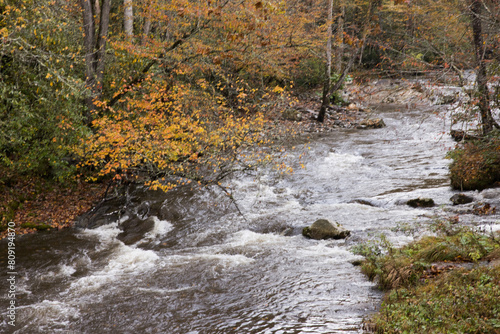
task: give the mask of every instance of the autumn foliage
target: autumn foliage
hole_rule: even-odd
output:
[[[34,176],[65,182],[91,181],[140,182],[167,190],[179,182],[194,181],[203,185],[215,184],[234,171],[251,169],[276,157],[271,148],[279,148],[286,136],[276,124],[282,112],[295,107],[297,93],[304,89],[314,89],[326,81],[326,51],[332,51],[336,72],[330,74],[332,80],[348,69],[368,69],[380,74],[402,75],[438,69],[459,74],[476,66],[468,2],[452,0],[364,0],[327,2],[322,0],[187,1],[137,0],[132,1],[88,0],[0,0],[0,164],[20,176]],[[480,62],[490,75],[498,72],[498,19],[500,10],[496,1],[484,0],[480,4],[486,58]],[[328,31],[331,36],[331,50],[326,50]],[[287,169],[281,162],[274,162],[277,168]]]

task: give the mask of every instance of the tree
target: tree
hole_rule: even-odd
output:
[[[255,3],[231,1],[212,3],[179,0],[174,6],[165,6],[161,2],[150,1],[151,7],[136,11],[136,22],[143,22],[145,32],[154,23],[155,28],[144,34],[140,44],[122,34],[116,33],[121,27],[116,22],[110,21],[108,65],[102,80],[102,95],[95,95],[92,106],[99,111],[91,123],[93,132],[73,148],[80,161],[80,170],[88,179],[111,178],[118,180],[140,180],[152,187],[171,188],[173,179],[192,180],[202,184],[215,183],[233,171],[251,169],[255,164],[269,162],[269,152],[258,150],[259,146],[270,145],[270,124],[265,112],[276,112],[277,104],[288,105],[293,101],[286,96],[288,58],[295,57],[299,48],[306,49],[308,44],[294,36],[302,37],[303,31],[295,36],[296,22],[288,14],[286,4],[278,1],[260,2]]]
[[[317,119],[318,122],[324,122],[324,118],[326,113],[326,110],[330,102],[331,71],[332,63],[332,35],[333,13],[333,0],[329,0],[328,12],[327,27],[327,32],[326,55],[326,62],[325,81],[323,87],[322,102]]]
[[[476,67],[476,82],[478,93],[478,105],[481,122],[481,127],[483,135],[488,134],[495,127],[500,128],[492,116],[490,104],[487,70],[486,47],[486,43],[483,37],[483,33],[482,13],[484,5],[483,0],[470,0],[469,6],[473,36],[473,41],[475,53]]]
[[[332,21],[333,1],[329,1],[329,7],[327,25],[327,36],[326,59],[325,81],[323,87],[322,102],[317,119],[318,122],[324,122],[327,108],[330,102],[330,96],[335,92],[341,88],[346,77],[358,56],[361,57],[367,38],[371,30],[370,26],[374,18],[377,8],[381,4],[381,0],[368,0],[367,5],[367,10],[362,22],[357,22],[361,32],[360,41],[355,37],[355,33],[360,32],[355,30],[351,37],[351,39],[353,46],[349,63],[347,64],[337,80],[333,86],[331,84],[331,60],[332,38]],[[340,28],[340,24],[343,24],[343,14],[345,13],[345,9],[341,9],[339,16],[339,30]],[[337,47],[343,49],[343,38],[335,41],[341,45]],[[341,63],[341,59],[337,59],[337,64]],[[343,55],[339,55],[341,58]]]
[[[111,0],[103,0],[101,7],[98,1],[84,0],[79,0],[82,8],[84,39],[85,61],[86,72],[85,70],[86,84],[88,91],[88,95],[85,100],[86,105],[88,110],[86,116],[87,124],[91,123],[92,117],[91,113],[96,109],[95,100],[100,99],[102,95],[105,65],[105,56],[108,37],[110,17]],[[100,16],[96,15],[100,12]]]
[[[133,5],[132,0],[124,0],[124,31],[127,38],[131,39],[133,36],[133,26],[134,22],[133,11]]]
[[[0,168],[8,168],[17,174],[34,175],[63,179],[72,173],[74,166],[71,165],[69,147],[75,144],[87,131],[82,125],[82,106],[84,83],[81,73],[83,68],[80,64],[80,16],[78,4],[72,1],[61,0],[51,1],[21,1],[10,0],[0,2]]]

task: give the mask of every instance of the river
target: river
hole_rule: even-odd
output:
[[[352,246],[364,243],[384,232],[395,245],[409,242],[411,237],[393,230],[399,223],[426,224],[432,215],[441,214],[451,205],[449,198],[455,193],[449,187],[446,153],[454,144],[446,133],[449,129],[445,108],[427,107],[399,110],[397,106],[385,105],[375,112],[388,124],[384,129],[362,130],[346,129],[317,136],[307,144],[300,144],[290,153],[292,157],[308,152],[302,160],[305,169],[297,165],[292,175],[279,175],[261,170],[258,175],[240,175],[229,181],[242,217],[224,194],[214,189],[180,188],[168,194],[151,193],[139,195],[140,191],[131,194],[126,203],[127,209],[101,212],[107,223],[94,228],[64,230],[20,237],[16,240],[17,302],[15,328],[7,325],[5,311],[9,303],[2,282],[0,331],[11,333],[170,333],[174,334],[231,333],[362,333],[362,320],[379,306],[382,295],[351,262],[361,258],[350,252]],[[320,217],[339,222],[353,233],[347,240],[309,240],[300,235],[301,229]],[[405,205],[406,200],[419,197],[432,197],[437,204],[435,208],[415,209]],[[146,219],[152,227],[148,232],[132,232],[124,236],[119,226],[134,226]],[[1,242],[1,254],[6,254],[6,242]],[[7,270],[1,271],[0,278],[5,283]]]

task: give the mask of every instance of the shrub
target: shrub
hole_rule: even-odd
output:
[[[311,57],[307,58],[301,59],[297,67],[292,75],[295,83],[297,87],[304,88],[314,88],[318,86],[323,84],[325,79],[325,63],[323,59],[316,57]]]

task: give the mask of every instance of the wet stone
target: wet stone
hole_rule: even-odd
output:
[[[341,239],[346,238],[350,235],[350,231],[346,229],[338,223],[331,224],[328,220],[324,219],[319,219],[313,223],[310,227],[305,227],[301,233],[306,237],[318,240],[325,239]]]
[[[361,121],[357,127],[357,129],[371,129],[382,128],[386,126],[385,122],[381,119],[367,119],[362,121]]]
[[[154,217],[149,217],[147,220],[143,220],[136,218],[130,219],[124,222],[120,227],[124,230],[116,237],[127,245],[133,244],[137,242],[143,238],[145,234],[153,229],[155,224],[154,221]]]
[[[450,200],[453,204],[454,205],[458,205],[467,204],[473,202],[474,199],[471,197],[461,193],[460,194],[456,194],[451,197]]]
[[[416,199],[412,199],[407,201],[406,203],[407,205],[415,208],[420,207],[431,207],[435,206],[434,200],[430,198],[418,198]]]

